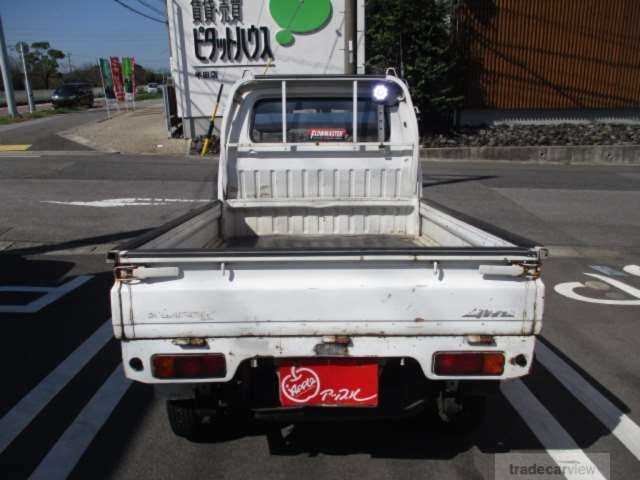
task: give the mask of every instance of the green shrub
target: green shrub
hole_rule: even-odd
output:
[[[367,72],[372,73],[384,73],[385,68],[394,67],[399,75],[403,75],[410,88],[415,105],[420,109],[421,128],[426,129],[437,129],[448,126],[451,120],[453,111],[461,105],[463,99],[462,92],[463,68],[464,62],[452,31],[452,0],[368,0],[367,5],[367,30],[366,34],[367,62]]]

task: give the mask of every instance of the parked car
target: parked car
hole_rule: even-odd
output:
[[[158,92],[160,87],[159,84],[155,83],[150,83],[146,85],[145,88],[146,93],[156,93]]]
[[[62,85],[55,89],[52,95],[51,100],[55,108],[70,106],[86,106],[90,108],[93,107],[94,101],[94,97],[91,86],[85,83],[71,83]]]
[[[485,395],[498,392],[499,383],[528,375],[532,364],[537,334],[541,331],[545,288],[539,275],[545,250],[535,244],[422,198],[422,170],[416,113],[406,84],[394,76],[326,77],[299,76],[247,77],[232,86],[222,125],[217,200],[111,251],[110,258],[115,264],[115,284],[110,294],[115,335],[121,342],[126,377],[155,386],[159,395],[167,400],[169,423],[177,435],[194,438],[206,417],[215,426],[217,419],[235,411],[260,420],[290,421],[409,416],[424,413],[458,430],[473,427],[483,416]]]

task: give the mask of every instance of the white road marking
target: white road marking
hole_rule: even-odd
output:
[[[623,272],[605,265],[590,265],[590,268],[602,274],[607,275],[613,277],[627,277],[627,274]]]
[[[14,440],[31,422],[50,401],[63,389],[113,336],[111,321],[110,318],[101,326],[83,343],[62,362],[46,377],[14,406],[9,412],[0,419],[0,453],[6,449]]]
[[[41,297],[25,305],[0,305],[0,313],[36,313],[65,295],[69,293],[89,281],[94,276],[88,275],[79,276],[69,281],[62,285],[55,287],[14,286],[0,286],[0,292],[6,292],[45,293]]]
[[[501,384],[501,391],[545,448],[547,453],[559,466],[569,462],[578,462],[594,474],[590,478],[594,480],[604,480],[605,478],[600,471],[576,443],[574,439],[566,432],[559,423],[531,392],[521,380],[511,380]],[[570,480],[584,480],[585,476],[568,472],[566,478]]]
[[[30,478],[36,480],[40,479],[47,480],[66,479],[72,471],[96,435],[105,423],[131,385],[131,381],[124,376],[121,364],[120,363],[104,384],[99,389],[48,453],[33,473]]]
[[[640,290],[620,281],[603,275],[590,273],[585,273],[585,275],[595,278],[612,286],[622,291],[635,298],[635,300],[612,300],[608,299],[594,298],[579,294],[574,291],[578,288],[585,288],[585,284],[578,282],[568,282],[559,284],[554,287],[555,292],[572,299],[590,303],[609,305],[640,306]],[[633,275],[640,275],[640,267],[634,265],[630,265],[623,268],[626,273]]]
[[[581,295],[573,291],[578,288],[585,288],[585,285],[579,282],[568,282],[566,283],[559,284],[554,287],[556,292],[568,298],[588,303],[592,303],[606,305],[640,306],[640,300],[615,300],[594,298]]]
[[[640,266],[638,265],[628,265],[623,268],[624,271],[629,274],[636,276],[640,276]]]
[[[191,199],[169,198],[115,198],[113,199],[109,199],[94,201],[83,202],[81,201],[42,201],[41,203],[57,204],[61,205],[106,208],[114,208],[132,206],[160,206],[175,203],[202,203],[210,201],[205,199]]]
[[[568,364],[541,342],[536,343],[536,357],[540,363],[556,377],[567,389],[571,394],[590,410],[593,415],[639,460],[640,460],[640,427],[603,395]]]

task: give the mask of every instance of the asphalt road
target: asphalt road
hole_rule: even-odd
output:
[[[51,116],[25,122],[0,126],[0,145],[5,144],[13,145],[18,144],[30,145],[30,150],[42,151],[61,150],[90,150],[89,148],[61,137],[58,133],[78,126],[91,121],[95,121],[105,117],[105,112],[101,107],[72,113]]]
[[[102,99],[96,99],[94,108],[88,109],[80,109],[76,112],[50,116],[24,122],[0,126],[0,145],[29,145],[29,151],[90,151],[90,148],[62,137],[58,134],[90,122],[100,121],[107,118],[107,113]],[[138,107],[148,105],[159,104],[160,100],[144,100],[137,103]]]
[[[0,357],[6,377],[0,398],[0,470],[3,478],[186,478],[346,478],[350,479],[495,478],[495,462],[523,460],[523,465],[566,458],[595,463],[605,478],[634,478],[640,469],[640,358],[636,355],[640,306],[625,302],[639,299],[640,278],[630,265],[640,265],[640,167],[580,167],[442,163],[425,165],[425,197],[551,247],[543,272],[547,290],[545,325],[533,373],[522,382],[513,382],[490,402],[487,418],[477,431],[461,436],[436,432],[427,424],[414,421],[291,426],[279,431],[252,423],[214,431],[199,444],[173,437],[162,405],[147,386],[128,384],[119,370],[119,346],[110,338],[108,292],[112,279],[102,253],[115,243],[159,225],[214,196],[214,165],[204,161],[172,158],[76,155],[65,157],[0,157],[0,280],[0,286],[21,285],[33,288],[10,292],[0,290],[0,323],[4,328]],[[47,300],[37,303],[37,287],[49,287]],[[581,282],[583,286],[558,287],[568,282]],[[599,459],[610,459],[610,471]],[[31,313],[18,307],[33,304]]]

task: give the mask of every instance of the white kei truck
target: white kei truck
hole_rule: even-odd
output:
[[[532,364],[536,337],[542,326],[544,287],[540,277],[544,249],[518,237],[422,199],[423,182],[417,116],[406,84],[393,76],[249,76],[232,85],[220,130],[221,148],[218,170],[217,199],[109,253],[116,270],[111,299],[114,334],[120,340],[126,377],[154,386],[166,403],[170,425],[177,435],[194,439],[205,420],[212,423],[239,413],[252,419],[281,422],[407,417],[426,413],[446,425],[465,428],[482,418],[484,400],[503,381],[528,375]]]

